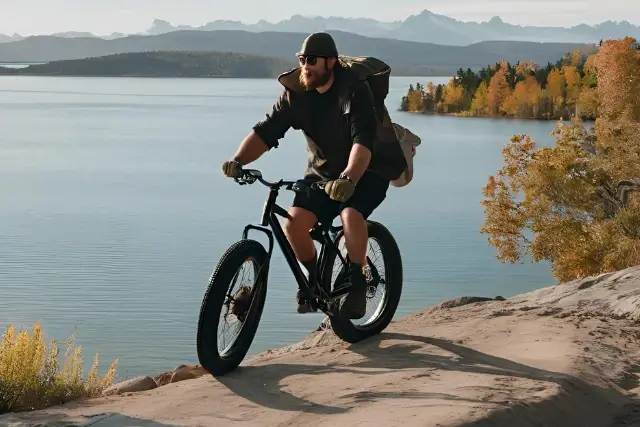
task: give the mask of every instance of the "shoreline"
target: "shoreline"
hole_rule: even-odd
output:
[[[527,117],[505,116],[476,115],[472,115],[463,113],[425,113],[417,111],[405,111],[398,109],[398,111],[405,113],[412,114],[430,116],[445,116],[449,117],[470,118],[477,118],[500,119],[518,120],[535,121],[549,122],[554,121],[556,122],[561,121],[566,122],[570,122],[573,117],[569,119],[551,118],[535,118]],[[595,120],[591,119],[579,119],[584,123],[595,123]]]
[[[32,412],[0,415],[0,424],[16,422],[21,425],[50,424],[105,427],[135,423],[156,426],[240,425],[245,426],[313,424],[323,426],[343,425],[444,426],[551,426],[630,427],[637,421],[640,404],[640,266],[544,288],[505,299],[460,297],[394,321],[382,334],[351,346],[341,341],[329,330],[316,330],[296,344],[266,351],[246,361],[234,372],[216,380],[197,366],[182,366],[153,378],[141,376],[136,390],[126,390],[121,382],[102,397]]]

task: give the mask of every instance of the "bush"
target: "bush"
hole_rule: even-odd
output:
[[[100,378],[98,374],[98,354],[96,353],[93,364],[86,379],[82,380],[82,346],[74,346],[75,332],[66,343],[66,350],[61,370],[59,364],[59,351],[58,344],[54,339],[47,350],[40,325],[36,323],[30,333],[22,329],[16,336],[14,324],[10,326],[3,335],[0,344],[0,413],[35,410],[85,397],[98,397],[105,388],[111,385],[116,373],[117,360],[112,363],[104,377]]]

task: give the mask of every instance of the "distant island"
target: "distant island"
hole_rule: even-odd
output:
[[[145,52],[124,53],[81,59],[53,61],[45,64],[32,65],[22,68],[12,68],[0,67],[0,75],[92,76],[151,77],[190,77],[269,78],[276,77],[281,73],[290,69],[294,66],[293,61],[287,61],[283,59],[265,56],[228,52],[184,51],[180,52],[172,51]]]
[[[549,62],[546,66],[540,67],[533,61],[523,61],[513,64],[504,60],[498,62],[475,73],[471,69],[463,70],[461,67],[446,85],[433,85],[432,81],[424,85],[418,83],[410,86],[406,95],[402,97],[400,111],[429,114],[443,114],[463,116],[504,117],[553,120],[568,119],[575,116],[585,120],[595,120],[598,108],[597,87],[597,74],[593,65],[594,51],[573,50],[554,63]]]

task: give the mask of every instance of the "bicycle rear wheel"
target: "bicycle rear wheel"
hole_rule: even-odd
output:
[[[368,279],[367,294],[367,312],[362,319],[347,319],[336,316],[329,316],[332,330],[338,337],[347,342],[354,343],[380,333],[388,326],[394,316],[401,297],[403,282],[402,260],[399,248],[394,238],[388,229],[380,223],[368,220],[367,223],[369,242],[367,254],[368,264],[371,269],[371,275]],[[334,289],[343,283],[350,280],[348,273],[335,252],[330,251],[322,272],[322,278],[325,289]],[[347,253],[345,248],[343,230],[336,235],[337,246],[345,258]],[[372,248],[372,242],[378,245],[381,251],[381,255],[376,255]],[[378,261],[382,260],[382,266]]]
[[[202,304],[199,318],[197,334],[197,352],[200,364],[213,376],[220,376],[235,370],[247,354],[259,325],[266,298],[266,288],[268,269],[266,249],[256,240],[245,239],[235,243],[225,252],[211,276]],[[238,336],[229,344],[218,336],[218,328],[231,316],[238,321],[234,323]],[[239,277],[244,278],[245,274],[238,272],[247,262],[250,266],[248,273],[255,277],[254,286],[241,285],[234,292],[233,284]]]

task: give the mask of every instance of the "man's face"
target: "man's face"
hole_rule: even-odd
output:
[[[328,69],[327,58],[312,56],[301,56],[298,58],[302,68],[300,75],[300,83],[309,90],[315,89],[328,83],[331,77],[332,69]]]

